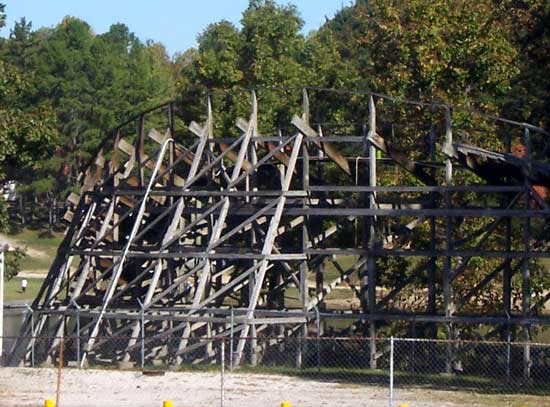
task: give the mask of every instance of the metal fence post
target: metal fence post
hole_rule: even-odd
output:
[[[230,322],[230,350],[229,348],[230,354],[230,361],[229,359],[230,365],[230,371],[234,370],[233,369],[233,353],[234,333],[234,312],[233,307],[231,307]]]
[[[393,400],[394,372],[394,340],[393,335],[390,339],[390,355],[389,368],[390,372],[389,373],[390,377],[389,392],[389,407],[393,407]]]
[[[76,322],[76,332],[77,338],[76,337],[77,354],[77,358],[78,366],[80,369],[81,353],[81,343],[80,322],[80,308],[78,305],[77,309]]]
[[[31,315],[31,327],[32,325],[31,333],[32,337],[31,344],[31,366],[34,367],[35,365],[35,331],[34,316],[34,312],[32,308],[30,309]]]
[[[507,334],[506,339],[507,343],[506,348],[506,359],[505,363],[506,373],[506,382],[509,383],[510,381],[510,372],[511,350],[511,343],[510,345],[511,339],[510,320],[510,316],[508,312],[506,312],[507,318]]]
[[[141,341],[140,351],[141,367],[142,369],[144,366],[144,355],[145,351],[144,347],[145,331],[144,307],[141,301],[138,300],[141,310],[140,311],[141,327],[140,331]]]
[[[224,407],[225,387],[224,389],[225,359],[225,342],[223,336],[221,339],[221,373],[220,394],[220,407]]]

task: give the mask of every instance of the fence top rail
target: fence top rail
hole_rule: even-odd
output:
[[[381,337],[355,336],[351,337],[333,336],[329,337],[303,336],[290,336],[286,337],[276,336],[251,336],[239,337],[234,340],[245,340],[268,341],[276,340],[282,342],[288,341],[290,342],[307,341],[314,342],[318,341],[325,342],[386,342],[429,343],[447,345],[468,345],[483,346],[487,345],[496,346],[508,346],[521,347],[525,346],[550,348],[550,343],[534,342],[503,341],[459,340],[454,340],[419,338]],[[88,338],[88,335],[56,335],[43,335],[7,336],[0,336],[3,340],[25,339],[39,341],[65,340],[64,341]],[[185,337],[177,335],[167,334],[164,336],[160,335],[165,340],[195,340],[222,341],[226,342],[231,340],[231,337],[224,335],[214,335],[207,338]],[[102,335],[97,337],[98,340],[139,340],[143,337],[139,335],[114,335],[112,336]]]

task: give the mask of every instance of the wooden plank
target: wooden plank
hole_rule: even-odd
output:
[[[273,155],[275,158],[286,166],[288,166],[289,160],[289,156],[282,151],[276,151]],[[267,143],[261,142],[257,144],[263,148],[267,148],[269,152],[275,151],[277,147],[274,143],[268,142]],[[237,118],[237,126],[241,131],[245,131],[248,127],[248,122],[241,118]]]
[[[123,152],[130,156],[133,154],[134,154],[134,148],[132,145],[122,138],[120,138],[117,145],[118,149]]]
[[[393,146],[391,142],[386,140],[377,134],[373,133],[368,136],[369,140],[374,146],[388,155],[400,166],[412,174],[425,184],[431,186],[437,185],[436,180],[416,163],[408,158],[405,154]]]
[[[70,211],[72,210],[67,210],[64,215],[63,218],[64,220],[68,222],[72,222],[74,216],[74,212]]]
[[[234,150],[230,150],[226,152],[226,157],[230,160],[234,162],[237,162],[238,157]],[[243,158],[242,167],[245,171],[249,171],[251,167],[251,165],[249,161]],[[222,153],[226,151],[227,150],[229,146],[226,144],[222,143],[218,145]]]
[[[314,144],[315,144],[324,151],[325,154],[330,158],[346,173],[351,176],[351,171],[347,159],[330,143],[322,141],[321,143],[320,138],[314,140]],[[292,124],[298,128],[305,136],[310,137],[318,137],[317,132],[310,127],[304,120],[296,115],[292,119]]]
[[[183,160],[185,162],[189,165],[191,165],[193,160],[194,154],[186,148],[178,143],[174,143],[174,152],[177,158],[184,157]],[[161,145],[165,137],[167,137],[168,133],[163,136],[162,134],[154,129],[151,129],[147,135],[151,139]],[[181,186],[184,184],[180,185],[176,183],[176,185]]]
[[[66,201],[70,203],[75,206],[77,206],[79,202],[81,197],[79,194],[72,192],[71,192],[67,198]]]

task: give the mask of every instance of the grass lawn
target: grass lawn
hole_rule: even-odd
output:
[[[21,291],[21,277],[15,277],[10,280],[4,282],[4,301],[23,300],[34,299],[36,296],[41,285],[42,285],[43,279],[39,278],[27,278],[28,284],[27,289],[24,294]]]
[[[53,236],[48,236],[47,232],[47,228],[25,228],[13,233],[9,233],[8,236],[12,239],[27,244],[28,246],[43,250],[50,249],[57,249],[63,237],[63,232],[54,232]]]

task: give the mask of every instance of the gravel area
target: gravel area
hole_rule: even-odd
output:
[[[172,399],[175,407],[205,407],[220,406],[220,386],[221,378],[219,372],[169,372],[156,376],[145,375],[138,371],[64,369],[62,373],[60,407],[89,407],[106,406],[129,407],[161,407],[163,400]],[[350,407],[354,406],[375,407],[388,405],[388,389],[384,387],[328,382],[273,375],[233,373],[225,375],[225,407],[279,407],[283,400],[291,402],[292,407],[316,407],[323,406]],[[57,375],[57,370],[52,368],[0,368],[0,407],[42,407],[45,399],[55,399]],[[397,388],[395,407],[405,402],[411,407],[498,406],[518,406],[517,401],[504,402],[483,401],[477,396],[441,391],[416,389],[412,391]],[[544,397],[527,401],[526,406],[548,406]]]

